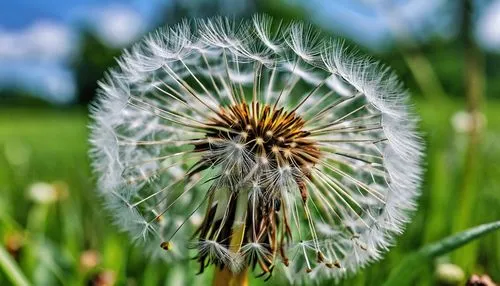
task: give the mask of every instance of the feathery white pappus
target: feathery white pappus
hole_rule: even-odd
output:
[[[195,253],[201,272],[211,264],[237,272],[248,267],[265,278],[284,276],[294,280],[339,277],[354,272],[371,261],[379,259],[392,243],[394,236],[402,231],[419,193],[421,174],[422,143],[416,131],[416,121],[409,108],[407,93],[390,69],[317,32],[313,27],[297,22],[286,25],[267,16],[257,15],[250,21],[236,21],[225,18],[216,18],[188,21],[154,32],[125,52],[118,60],[118,67],[109,71],[100,85],[96,102],[92,106],[91,156],[100,191],[118,226],[139,240],[153,253],[167,259],[180,258]]]

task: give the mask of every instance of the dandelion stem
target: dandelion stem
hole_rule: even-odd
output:
[[[216,268],[213,282],[213,286],[244,286],[248,285],[247,269],[245,268],[237,273],[232,272],[231,270],[226,267],[222,268],[224,269]],[[243,234],[245,230],[245,224],[243,223],[233,227],[233,230],[230,245],[230,251],[235,252],[239,251],[243,238]]]
[[[248,280],[247,273],[246,269],[236,274],[232,272],[228,269],[226,268],[222,269],[216,268],[215,271],[215,275],[213,283],[213,286],[247,286],[248,284]]]

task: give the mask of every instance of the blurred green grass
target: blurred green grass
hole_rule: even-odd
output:
[[[80,109],[64,110],[36,108],[1,108],[0,114],[0,241],[14,256],[29,280],[38,285],[80,285],[114,276],[120,285],[169,285],[173,281],[184,281],[186,285],[206,285],[211,279],[211,273],[195,276],[197,268],[193,262],[171,266],[145,257],[139,247],[134,247],[125,235],[119,233],[110,220],[94,190],[87,154],[88,115],[86,110]],[[486,125],[479,154],[480,168],[471,215],[466,217],[458,212],[461,203],[459,194],[462,189],[464,155],[467,144],[467,135],[455,131],[450,123],[452,116],[464,106],[463,102],[449,100],[427,101],[421,99],[416,102],[415,109],[422,119],[421,126],[427,144],[426,166],[427,170],[418,209],[406,232],[396,240],[396,245],[382,261],[373,264],[355,276],[344,281],[344,285],[380,285],[387,277],[390,271],[404,256],[429,242],[435,241],[452,233],[454,221],[465,219],[469,227],[481,223],[496,220],[500,217],[500,164],[500,102],[488,102],[485,107]],[[417,281],[416,285],[436,285],[435,263],[452,262],[465,267],[466,276],[476,272],[489,274],[495,281],[500,281],[500,236],[497,232],[475,243],[469,252],[472,265],[462,264],[461,259],[453,256],[440,257],[434,264],[428,265]],[[29,186],[36,182],[54,183],[64,195],[54,204],[41,204],[29,199],[27,193]],[[10,285],[5,274],[0,271],[0,285]],[[251,278],[252,285],[261,285],[263,281]],[[96,252],[100,258],[96,261],[92,261]],[[87,267],[88,259],[96,264]]]

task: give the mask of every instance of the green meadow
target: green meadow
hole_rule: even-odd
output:
[[[84,109],[67,109],[12,107],[0,109],[0,239],[3,254],[10,253],[10,262],[27,280],[36,285],[102,285],[96,282],[116,281],[118,285],[179,285],[182,281],[187,285],[209,285],[213,274],[208,270],[202,275],[196,275],[197,266],[193,260],[173,265],[149,258],[114,226],[100,199],[96,194],[88,157],[88,112]],[[460,117],[457,112],[464,110],[464,102],[456,99],[425,100],[421,98],[413,98],[415,110],[421,116],[420,129],[426,142],[425,177],[418,207],[404,234],[396,238],[394,245],[381,261],[373,264],[344,281],[342,285],[381,285],[404,258],[425,245],[479,224],[497,220],[500,216],[500,102],[490,101],[485,104],[483,125],[475,148],[469,148],[469,134],[460,129]],[[486,273],[496,281],[500,281],[500,233],[496,232],[480,238],[455,251],[418,263],[418,267],[410,270],[415,276],[410,285],[461,285],[472,273]],[[450,263],[462,269],[464,276],[460,280],[446,284],[442,266]],[[38,183],[46,183],[56,190],[54,198],[33,198]],[[10,285],[9,273],[0,269],[0,285]],[[251,285],[264,285],[261,279],[251,278]]]

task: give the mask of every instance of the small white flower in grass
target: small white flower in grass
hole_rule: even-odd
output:
[[[441,263],[437,265],[436,270],[436,279],[444,284],[452,285],[454,284],[456,285],[462,283],[465,279],[465,274],[463,270],[457,265],[449,263]]]
[[[216,18],[183,23],[155,32],[126,52],[119,60],[120,68],[111,71],[102,83],[98,98],[92,108],[92,157],[100,189],[118,225],[145,243],[147,249],[170,250],[162,256],[171,259],[186,256],[191,245],[202,271],[211,264],[237,272],[250,267],[257,276],[267,279],[279,272],[296,282],[302,279],[338,278],[358,270],[371,261],[380,259],[409,220],[409,212],[414,209],[420,184],[422,143],[416,131],[415,120],[408,105],[408,95],[394,74],[386,67],[349,49],[340,42],[326,38],[311,27],[302,23],[283,24],[265,16],[257,16],[250,22]]]
[[[54,202],[57,201],[58,197],[57,190],[54,185],[47,183],[42,182],[39,182],[32,184],[29,188],[28,194],[30,199],[35,202],[37,203],[44,204],[49,204]]]
[[[483,113],[479,113],[476,120],[474,119],[474,115],[466,111],[458,111],[452,115],[450,121],[453,128],[457,133],[465,134],[470,132],[476,128],[480,129],[484,127],[487,123],[486,118]]]

